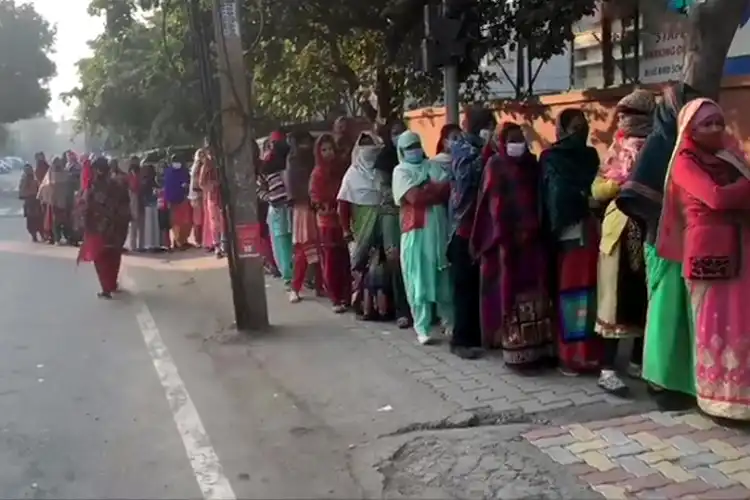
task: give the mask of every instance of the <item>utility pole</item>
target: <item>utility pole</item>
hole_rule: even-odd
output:
[[[444,101],[446,109],[446,124],[459,124],[459,93],[458,70],[457,62],[455,60],[443,68],[444,94]],[[447,13],[449,8],[450,0],[443,0],[443,16]]]
[[[218,58],[217,62],[221,101],[221,149],[224,159],[221,175],[223,201],[225,206],[225,226],[229,248],[229,270],[232,281],[237,329],[243,331],[268,328],[268,312],[262,259],[254,247],[259,230],[257,207],[256,174],[250,140],[254,140],[249,129],[249,97],[241,34],[241,0],[214,0],[214,19],[215,41]]]

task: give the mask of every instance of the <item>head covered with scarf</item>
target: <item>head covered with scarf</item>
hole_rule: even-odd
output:
[[[645,143],[645,139],[652,129],[655,100],[651,92],[641,89],[637,89],[620,100],[617,106],[618,129],[600,169],[600,174],[604,179],[613,181],[620,185],[626,182],[631,174],[638,154]]]
[[[309,200],[308,189],[311,174],[315,165],[315,159],[314,146],[315,140],[309,131],[303,130],[291,132],[289,139],[290,150],[288,155],[285,176],[285,182],[289,196],[292,201],[296,201],[303,202]]]
[[[644,89],[637,89],[632,92],[621,99],[618,103],[616,108],[618,121],[618,135],[625,137],[638,137],[645,138],[651,133],[653,124],[653,114],[656,103],[653,93]]]
[[[683,157],[688,157],[691,161],[691,167],[703,169],[717,186],[723,186],[734,182],[742,176],[750,179],[750,168],[738,141],[725,130],[725,120],[723,110],[715,101],[705,98],[698,98],[685,105],[679,114],[677,140],[669,161],[665,177],[664,198],[656,242],[658,252],[661,257],[674,262],[682,262],[685,228],[685,221],[682,213],[681,200],[678,187],[673,183],[672,174],[675,163]]]
[[[689,102],[701,95],[699,91],[682,82],[665,88],[661,99],[654,109],[652,129],[638,155],[629,177],[616,200],[617,207],[625,214],[640,221],[646,225],[646,240],[650,243],[654,243],[662,204],[664,183],[668,166],[677,138],[678,130],[677,119],[681,109]]]
[[[314,148],[315,160],[315,166],[312,172],[309,185],[309,190],[311,201],[316,204],[331,203],[335,203],[339,191],[341,186],[346,167],[342,163],[336,153],[335,137],[329,133],[325,133],[317,138]]]
[[[589,127],[582,110],[570,108],[561,112],[557,119],[557,141],[540,156],[543,173],[544,196],[547,209],[549,228],[552,233],[556,234],[584,220],[589,214],[589,199],[591,187],[599,168],[599,158],[595,149],[587,145]]]
[[[375,163],[379,154],[382,150],[383,146],[382,142],[378,136],[372,132],[364,131],[359,134],[351,153],[351,166],[346,170],[337,199],[361,206],[377,206],[382,203],[383,191],[383,177],[381,172],[375,169]]]

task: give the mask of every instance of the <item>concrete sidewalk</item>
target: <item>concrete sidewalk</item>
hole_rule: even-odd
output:
[[[301,304],[289,305],[280,282],[268,279],[266,289],[273,328],[269,332],[239,336],[232,328],[232,303],[225,263],[195,254],[184,254],[170,260],[128,256],[128,267],[145,298],[161,309],[178,310],[191,322],[204,350],[214,343],[239,345],[298,401],[350,440],[350,461],[367,497],[456,498],[679,498],[687,494],[705,498],[750,498],[750,443],[743,432],[722,428],[695,413],[659,413],[638,383],[634,400],[623,400],[603,393],[592,377],[567,378],[553,372],[526,377],[509,370],[496,356],[474,361],[460,360],[449,353],[446,345],[419,347],[412,330],[400,331],[391,324],[358,322],[352,315],[333,315],[326,300],[305,297]]]

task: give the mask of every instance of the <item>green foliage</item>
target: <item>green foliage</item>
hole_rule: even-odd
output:
[[[46,84],[56,73],[55,66],[49,57],[55,38],[55,30],[34,9],[30,4],[17,5],[13,0],[0,0],[0,123],[8,123],[46,112],[50,97]]]
[[[110,146],[121,149],[132,149],[170,143],[187,143],[199,141],[203,133],[206,116],[202,108],[199,82],[192,52],[185,11],[178,8],[152,14],[136,17],[134,2],[122,2],[118,0],[93,0],[89,10],[97,14],[101,9],[109,12],[107,30],[92,42],[93,56],[78,62],[80,85],[69,93],[68,98],[77,98],[80,127],[87,126],[94,130],[106,130]]]
[[[391,64],[386,56],[386,36],[389,25],[382,14],[394,0],[245,0],[242,18],[247,64],[253,75],[253,124],[272,124],[323,119],[342,112],[363,114],[383,119],[400,114],[406,105],[429,105],[440,101],[442,77],[418,72],[420,29],[406,36],[399,55]],[[187,16],[186,2],[175,0],[91,0],[90,12],[107,15],[107,31],[93,42],[94,56],[79,63],[81,85],[69,94],[80,101],[80,121],[96,129],[106,129],[110,140],[129,148],[196,141],[202,136],[206,122]],[[479,0],[488,41],[483,48],[491,56],[503,56],[520,40],[532,40],[532,54],[541,61],[563,52],[572,35],[571,24],[593,11],[595,0]],[[466,90],[470,97],[482,97],[496,76],[479,70]],[[212,2],[203,0],[204,14],[210,21]],[[136,14],[138,9],[160,8],[146,16]]]

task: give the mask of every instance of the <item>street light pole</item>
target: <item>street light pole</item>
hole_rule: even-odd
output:
[[[242,43],[240,15],[241,0],[214,0],[214,20],[215,42],[218,58],[217,65],[221,99],[221,150],[224,162],[221,171],[222,196],[225,208],[225,225],[230,260],[229,270],[233,285],[235,314],[238,330],[254,330],[267,328],[269,323],[262,259],[254,247],[260,230],[257,208],[256,174],[251,143],[254,139],[249,130],[249,101],[247,79]]]

